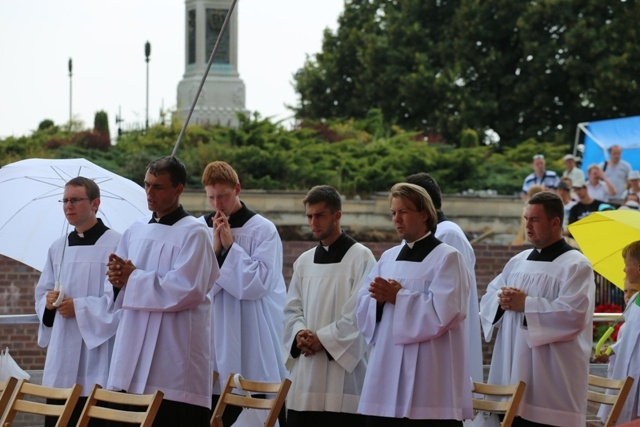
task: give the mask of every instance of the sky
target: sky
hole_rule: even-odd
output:
[[[119,111],[125,126],[129,123],[144,123],[146,112],[146,67],[144,47],[147,40],[152,45],[149,66],[149,118],[151,122],[158,120],[160,110],[176,109],[177,87],[185,71],[184,41],[185,4],[184,0],[2,0],[0,4],[0,137],[29,135],[43,119],[51,119],[57,124],[68,124],[71,109],[74,120],[81,120],[88,129],[93,126],[95,112],[103,110],[108,113],[111,134],[118,128],[114,120]],[[246,109],[277,120],[287,119],[292,115],[285,105],[296,105],[297,98],[292,85],[294,73],[304,65],[306,57],[320,52],[324,28],[336,29],[338,18],[344,8],[344,0],[237,0],[239,38],[239,73],[246,86]],[[67,68],[70,57],[73,65],[71,79]]]

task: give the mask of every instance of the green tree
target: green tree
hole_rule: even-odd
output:
[[[110,132],[109,127],[108,116],[105,111],[102,110],[95,113],[94,120],[94,131],[100,134],[106,135],[107,138],[110,138]]]

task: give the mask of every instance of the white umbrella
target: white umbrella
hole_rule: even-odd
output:
[[[48,249],[53,242],[70,231],[61,204],[65,183],[73,177],[80,176],[93,179],[100,187],[101,204],[97,215],[107,227],[122,232],[137,218],[150,214],[146,200],[146,193],[142,187],[130,180],[122,177],[83,159],[28,159],[9,164],[0,169],[0,196],[3,200],[0,204],[0,254],[12,258],[41,271],[45,265]]]

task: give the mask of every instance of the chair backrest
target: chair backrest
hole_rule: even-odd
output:
[[[501,414],[505,414],[501,426],[504,427],[510,427],[517,413],[517,410],[523,395],[525,388],[525,383],[520,380],[517,384],[505,385],[498,385],[474,382],[474,393],[484,395],[484,399],[474,396],[473,401],[473,406],[474,410]],[[507,399],[493,400],[487,399],[487,397],[502,397]]]
[[[623,380],[618,380],[610,379],[593,375],[589,375],[588,383],[590,387],[595,387],[605,390],[602,392],[591,389],[588,392],[588,401],[603,404],[611,405],[611,409],[608,417],[604,424],[605,427],[614,426],[616,423],[632,386],[634,380],[631,376]],[[607,389],[617,391],[617,394],[606,394]]]
[[[18,381],[16,378],[12,377],[5,381],[0,381],[0,418],[1,418],[8,404],[10,399],[12,396]]]
[[[91,418],[136,424],[142,427],[151,427],[161,404],[164,394],[159,390],[152,394],[134,394],[105,390],[101,386],[96,384],[89,395],[77,425],[79,427],[86,427]],[[107,404],[109,406],[98,406],[99,403]],[[111,405],[117,405],[117,409]]]
[[[211,427],[224,427],[222,421],[222,416],[227,405],[235,406],[245,408],[249,408],[265,410],[269,411],[264,424],[265,427],[273,427],[283,406],[285,399],[291,385],[291,380],[287,379],[277,383],[257,382],[238,378],[239,385],[236,383],[235,374],[231,373],[229,376],[218,401],[211,418]],[[255,398],[246,395],[246,392],[261,394],[266,394],[267,398]],[[243,394],[232,394],[234,389]]]
[[[6,410],[0,421],[0,426],[11,425],[15,416],[18,412],[35,414],[58,417],[56,427],[65,427],[68,423],[82,390],[82,386],[76,384],[72,387],[68,388],[57,388],[44,386],[30,383],[24,380],[19,380],[16,386],[16,390],[10,400]],[[65,402],[62,404],[48,404],[44,402],[31,400],[34,398],[41,399],[54,399]]]

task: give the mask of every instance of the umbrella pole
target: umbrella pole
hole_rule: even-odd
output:
[[[203,74],[200,84],[192,102],[190,109],[184,122],[182,128],[175,145],[171,156],[175,156],[185,132],[200,94],[201,92],[220,45],[222,37],[226,30],[232,14],[238,0],[233,0],[233,1],[228,11],[216,41],[206,68]]]
[[[623,319],[624,319],[624,315],[630,306],[635,303],[639,293],[636,293],[633,300],[629,301],[626,306],[619,318],[615,321],[613,325],[608,328],[607,330],[598,341],[595,347],[595,355],[597,356],[601,354],[600,350],[609,337],[613,334],[616,325]],[[610,355],[611,351],[612,351],[610,346],[605,350],[605,354]]]

